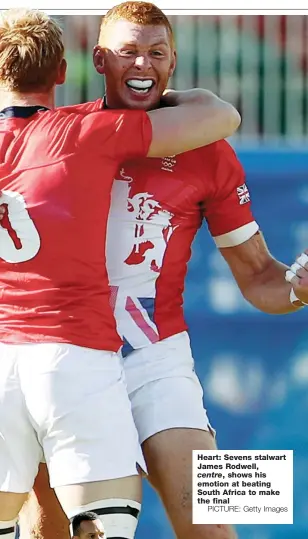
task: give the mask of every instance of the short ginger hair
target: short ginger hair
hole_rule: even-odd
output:
[[[28,93],[33,92],[49,91],[55,85],[58,69],[64,56],[64,48],[61,27],[46,14],[37,10],[25,9],[10,9],[0,14],[0,85],[11,91]]]
[[[102,19],[100,30],[100,39],[103,37],[105,29],[108,25],[113,23],[119,20],[123,20],[144,26],[149,25],[157,25],[164,26],[167,30],[171,45],[174,49],[175,43],[173,30],[170,22],[167,17],[162,11],[162,10],[155,5],[149,2],[145,2],[137,0],[130,1],[127,1],[117,5],[110,9]]]

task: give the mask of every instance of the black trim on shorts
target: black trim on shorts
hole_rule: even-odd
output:
[[[0,535],[4,535],[14,533],[15,531],[15,527],[9,527],[11,528],[0,529]]]
[[[139,509],[130,506],[122,507],[124,506],[120,507],[107,507],[94,510],[94,511],[97,515],[116,514],[114,513],[121,514],[129,514],[136,518],[138,518],[139,513]]]

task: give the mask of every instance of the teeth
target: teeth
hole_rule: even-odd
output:
[[[145,94],[149,92],[151,90],[147,88],[145,89],[138,89],[131,87],[129,87],[132,92],[139,94]]]
[[[143,80],[135,79],[131,79],[127,81],[127,85],[132,88],[134,89],[141,90],[147,90],[151,88],[153,86],[154,82],[151,80]]]

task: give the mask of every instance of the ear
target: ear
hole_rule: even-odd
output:
[[[172,53],[172,57],[171,64],[169,70],[169,78],[172,77],[173,74],[175,70],[176,66],[177,55],[175,50],[174,49]]]
[[[96,45],[93,50],[93,63],[96,70],[99,74],[103,75],[105,72],[104,52],[104,50],[98,45]]]
[[[56,83],[57,85],[61,85],[65,83],[67,67],[67,63],[65,59],[63,58],[60,64],[57,78]]]

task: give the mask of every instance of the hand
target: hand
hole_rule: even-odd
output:
[[[210,104],[213,100],[213,98],[218,99],[212,92],[204,89],[196,88],[192,88],[194,89],[178,91],[180,90],[166,89],[163,93],[161,100],[162,106],[171,107],[169,106],[193,105],[199,103]]]
[[[164,107],[177,106],[178,102],[177,101],[178,94],[181,93],[172,89],[166,89],[163,93],[163,94],[160,101],[161,106]]]
[[[163,96],[167,96],[173,94],[178,94],[179,92],[180,91],[175,91],[177,90],[167,88],[167,89],[164,90],[163,95]]]
[[[299,301],[304,304],[308,304],[308,249],[301,254],[297,257],[295,262],[290,269],[286,271],[285,279],[292,284],[294,292]]]

